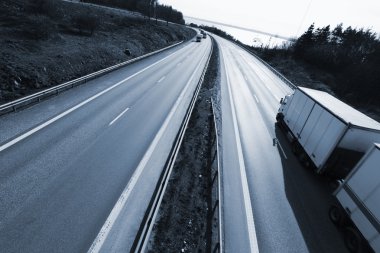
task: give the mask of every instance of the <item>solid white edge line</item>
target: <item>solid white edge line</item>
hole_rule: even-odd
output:
[[[215,109],[216,111],[214,99],[212,97],[211,99],[214,116],[214,124],[216,139],[216,144],[217,158],[217,163],[218,183],[218,190],[217,188],[218,194],[219,203],[218,208],[219,230],[219,232],[218,230],[220,242],[219,240],[219,252],[224,252],[224,232],[222,219],[223,215],[222,213],[223,211],[223,207],[222,186],[222,181],[221,183],[222,177],[222,172],[220,162],[220,153],[219,140],[218,135],[219,137],[219,132],[217,126],[217,120],[215,114]]]
[[[238,128],[236,112],[235,113],[236,108],[235,107],[228,73],[226,63],[223,56],[223,63],[225,68],[227,85],[232,108],[231,107],[234,128],[236,140],[239,163],[239,166],[241,178],[243,194],[245,211],[246,211],[246,215],[248,234],[249,238],[250,250],[251,253],[258,253],[259,251],[253,215],[252,207],[249,190],[248,181],[246,173],[246,169],[244,160],[243,155],[239,129]]]
[[[119,82],[89,98],[75,106],[60,114],[40,125],[19,136],[4,144],[0,146],[0,152],[10,147],[40,130],[65,116],[83,106],[102,95],[112,90],[120,85],[125,82],[147,70],[165,60],[173,55],[178,53],[183,50],[179,49],[181,50],[176,51],[162,59],[154,63],[135,73]]]
[[[175,103],[165,120],[162,126],[159,130],[139,164],[132,176],[126,187],[123,191],[97,236],[93,242],[90,248],[87,253],[96,253],[100,252],[100,251],[121,211],[124,207],[130,195],[140,176],[142,172],[149,160],[152,154],[165,131],[170,121],[178,107],[181,101],[188,89],[200,66],[200,63],[195,70],[178,98]],[[207,54],[207,51],[200,60],[201,63]]]
[[[110,126],[115,123],[118,119],[124,115],[130,108],[129,107],[127,108],[123,111],[113,120],[109,123],[109,127]]]
[[[264,65],[260,65],[250,61],[243,54],[239,54],[244,60],[247,64],[249,66],[254,70],[253,66],[251,65],[253,64],[259,67],[259,69],[260,67],[262,72],[265,72],[265,69],[262,68],[266,67],[269,71],[270,69]],[[282,87],[277,85],[277,82],[281,82],[282,83],[287,87],[289,87],[284,81],[272,72],[271,73],[275,75],[272,77],[278,78],[274,80],[273,79],[271,76],[268,76],[269,79],[272,79],[272,81],[276,82],[276,86],[280,87],[278,88],[284,88]],[[264,86],[270,91],[269,93],[278,101],[281,99],[277,97],[277,96],[272,93],[271,89],[265,85]],[[248,56],[250,56],[257,60],[254,56],[248,54]],[[245,55],[248,52],[243,51]],[[258,62],[262,64],[259,60]],[[257,72],[255,71],[254,71],[255,73]],[[266,72],[265,74],[267,74]],[[265,83],[264,81],[263,83]]]

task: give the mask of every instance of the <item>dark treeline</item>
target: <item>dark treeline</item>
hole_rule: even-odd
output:
[[[331,30],[329,26],[316,29],[313,23],[304,34],[293,44],[293,51],[294,57],[315,66],[332,74],[336,77],[336,87],[333,87],[336,92],[356,104],[380,105],[380,42],[375,33],[370,30],[361,29],[357,29],[350,27],[343,29],[343,25],[341,24]]]
[[[139,12],[147,17],[152,18],[156,18],[164,20],[170,22],[181,24],[185,24],[184,18],[182,13],[174,9],[170,6],[164,5],[159,4],[157,0],[80,0],[83,2],[89,2],[97,4],[120,8]]]

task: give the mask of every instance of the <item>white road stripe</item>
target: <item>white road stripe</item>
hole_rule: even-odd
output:
[[[130,108],[127,108],[122,112],[113,120],[109,123],[109,127],[110,126],[116,122],[119,118],[123,116],[123,114],[127,112],[129,109]]]
[[[164,76],[159,80],[156,82],[159,83],[163,81],[166,77],[167,76]]]
[[[257,103],[259,103],[259,100],[255,94],[254,93],[254,97]]]
[[[112,90],[117,87],[123,83],[140,74],[170,57],[180,52],[181,51],[177,51],[160,60],[152,64],[137,72],[108,88],[104,90],[89,98],[75,106],[60,114],[40,125],[36,127],[6,143],[0,146],[0,152],[10,147],[28,137],[47,126],[51,124],[72,112],[76,110],[97,98],[106,93]]]
[[[143,171],[157,145],[168,126],[171,120],[179,105],[186,93],[190,85],[199,69],[201,65],[199,64],[187,83],[165,120],[162,126],[157,133],[145,154],[139,164],[127,185],[113,208],[111,212],[91,246],[87,253],[96,253],[100,252],[102,247],[108,236],[115,222],[120,214],[126,203],[131,193]],[[200,61],[201,63],[207,55],[207,50]]]
[[[238,128],[236,112],[235,111],[236,109],[234,103],[229,77],[225,60],[223,59],[224,65],[226,72],[227,85],[229,93],[229,97],[231,102],[232,115],[237,146],[240,173],[242,185],[243,196],[244,200],[244,204],[246,216],[248,233],[250,248],[250,253],[258,253],[259,251],[255,227],[253,214],[251,201],[247,179],[246,170],[243,154],[241,141],[240,137],[240,133]]]

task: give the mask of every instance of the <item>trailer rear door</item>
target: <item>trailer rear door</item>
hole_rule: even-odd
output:
[[[329,112],[317,104],[313,108],[309,118],[306,123],[303,130],[300,135],[300,140],[305,150],[313,161],[319,171],[334,149],[345,130],[346,129],[346,125]]]

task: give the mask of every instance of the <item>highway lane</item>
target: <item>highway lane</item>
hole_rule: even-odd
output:
[[[275,127],[275,120],[280,98],[292,90],[258,60],[244,50],[232,43],[217,37],[221,55],[222,76],[221,80],[222,120],[222,154],[223,206],[224,240],[224,248],[226,252],[346,252],[341,236],[329,220],[327,215],[329,204],[333,202],[327,182],[301,167],[297,160],[291,152],[286,138],[281,131]],[[278,144],[274,145],[274,138],[278,138]]]
[[[120,196],[143,159],[146,160],[139,177],[119,218],[128,220],[128,226],[113,230],[112,236],[124,236],[124,247],[130,246],[136,233],[158,176],[165,161],[201,73],[211,47],[211,40],[207,39],[201,43],[188,43],[184,46],[173,49],[118,70],[20,112],[0,117],[0,147],[4,147],[0,154],[0,249],[5,252],[87,252]],[[7,148],[7,143],[22,135],[26,136]],[[36,130],[42,123],[47,126]]]

